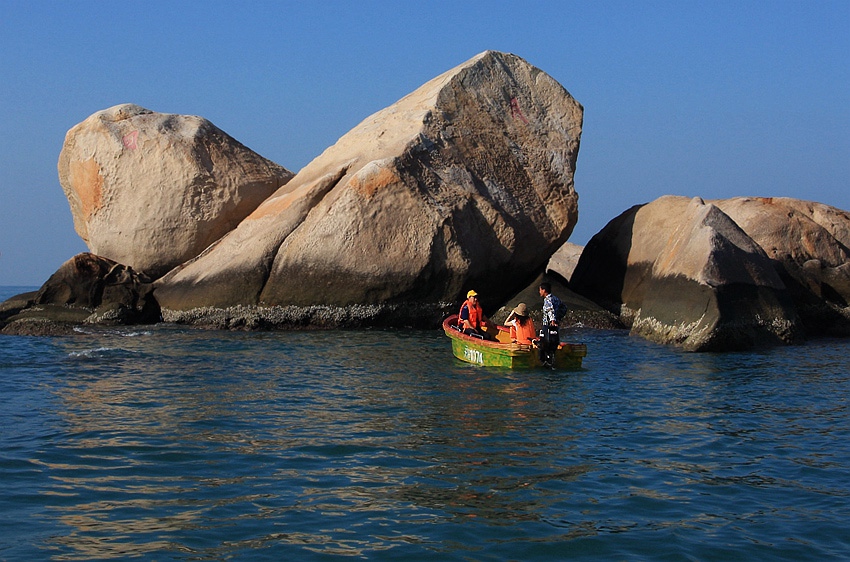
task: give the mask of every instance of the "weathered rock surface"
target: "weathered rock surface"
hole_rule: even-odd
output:
[[[802,340],[802,328],[789,294],[771,259],[734,221],[716,206],[696,198],[666,196],[646,205],[633,207],[612,221],[587,244],[570,281],[570,288],[617,313],[633,332],[655,341],[676,344],[693,351],[745,349],[760,344],[791,343]]]
[[[423,85],[393,105],[367,118],[311,163],[208,251],[157,281],[156,295],[164,309],[185,310],[200,307],[319,305],[336,306],[452,303],[470,286],[504,302],[543,270],[550,255],[565,242],[577,221],[577,196],[572,183],[582,124],[582,107],[553,78],[514,55],[487,51]]]
[[[824,204],[790,198],[737,197],[712,202],[733,219],[766,253],[781,266],[778,270],[792,298],[808,335],[850,336],[850,221],[850,213]]]
[[[73,257],[62,265],[37,292],[13,297],[0,305],[0,325],[3,334],[34,335],[59,335],[71,332],[74,325],[85,324],[142,324],[160,321],[160,309],[152,294],[152,286],[149,281],[128,267],[108,259],[88,253],[83,253]]]
[[[76,230],[93,253],[133,267],[137,271],[155,277],[198,255],[212,243],[234,228],[265,199],[293,176],[291,172],[251,151],[205,119],[195,116],[156,113],[136,105],[123,104],[96,113],[67,132],[58,163],[59,179],[70,205]]]

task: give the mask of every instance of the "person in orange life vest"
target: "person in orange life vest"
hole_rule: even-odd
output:
[[[489,319],[485,316],[481,307],[478,301],[477,294],[473,289],[467,292],[467,299],[461,307],[459,314],[459,325],[464,333],[468,335],[477,335],[486,337],[486,332],[481,329],[489,324]]]
[[[529,316],[527,307],[525,303],[520,303],[513,310],[506,321],[506,325],[510,327],[510,337],[512,342],[515,343],[530,345],[535,340],[537,335],[533,322]]]

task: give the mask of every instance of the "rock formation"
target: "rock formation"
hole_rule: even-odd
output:
[[[68,131],[59,159],[59,178],[70,205],[76,230],[93,253],[133,267],[137,271],[156,277],[199,254],[212,243],[231,230],[264,200],[293,176],[290,172],[253,152],[201,117],[156,113],[130,103],[97,112]]]
[[[737,223],[779,266],[778,270],[792,298],[808,335],[850,336],[850,220],[850,213],[824,204],[790,198],[737,197],[712,202]]]
[[[367,118],[307,166],[208,251],[157,281],[156,296],[164,308],[184,310],[196,307],[229,307],[239,305],[366,305],[455,301],[471,285],[495,301],[508,299],[541,272],[552,252],[567,240],[577,219],[577,195],[572,184],[582,124],[582,108],[556,80],[516,56],[488,51],[430,81],[391,106]]]
[[[771,259],[735,222],[715,205],[696,198],[666,196],[646,205],[634,207],[613,220],[587,244],[569,282],[572,289],[619,314],[624,323],[631,326],[632,332],[662,343],[673,343],[693,351],[743,349],[765,343],[789,343],[801,341],[802,329],[791,299]]]
[[[552,292],[557,296],[567,305],[568,311],[560,325],[562,329],[576,327],[602,329],[620,329],[624,328],[618,317],[606,310],[587,298],[576,293],[567,286],[563,277],[552,271],[540,275],[533,283],[507,301],[505,305],[492,313],[489,318],[497,323],[503,323],[514,308],[521,302],[525,303],[531,312],[530,316],[539,329],[542,324],[542,299],[539,294],[539,287],[541,282],[549,282],[552,287]]]
[[[160,309],[152,294],[151,281],[136,273],[133,269],[87,252],[73,257],[62,265],[37,292],[10,299],[0,305],[0,325],[4,334],[39,335],[55,335],[69,332],[71,326],[79,324],[136,324],[153,323],[160,320]]]

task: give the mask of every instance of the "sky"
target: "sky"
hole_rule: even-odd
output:
[[[580,217],[569,242],[583,245],[621,211],[667,194],[716,198],[751,196],[795,197],[850,209],[850,1],[752,1],[601,1],[403,1],[174,1],[0,0],[0,285],[40,286],[65,260],[88,249],[74,230],[68,203],[58,181],[57,163],[66,131],[95,112],[122,103],[134,103],[157,112],[200,115],[264,157],[296,172],[370,114],[390,105],[430,79],[488,49],[514,53],[555,78],[585,107],[584,122],[575,178]]]

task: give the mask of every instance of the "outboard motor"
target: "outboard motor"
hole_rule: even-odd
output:
[[[558,327],[554,326],[544,325],[539,334],[540,341],[539,354],[540,361],[544,366],[554,368],[555,366],[555,353],[560,343]]]

